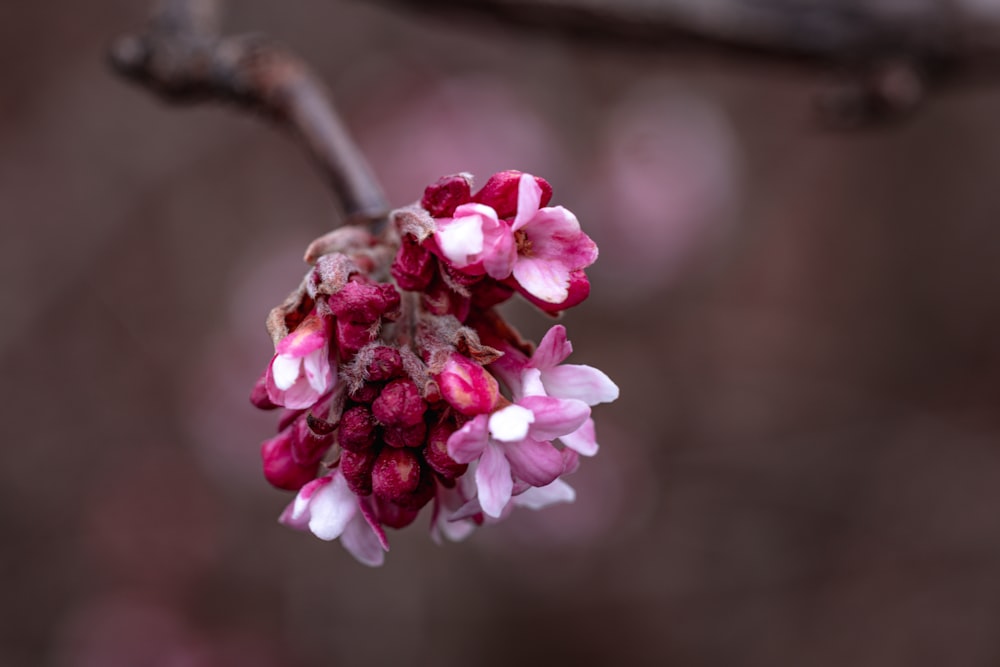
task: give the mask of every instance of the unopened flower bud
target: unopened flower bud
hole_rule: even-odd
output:
[[[321,460],[333,443],[333,433],[321,435],[310,430],[306,417],[296,422],[292,429],[291,450],[292,456],[296,463],[303,466],[313,466]]]
[[[343,358],[348,358],[353,355],[359,350],[373,340],[375,335],[373,331],[371,323],[358,323],[347,320],[336,319],[336,334],[338,347]]]
[[[461,414],[472,416],[490,412],[496,405],[500,396],[498,382],[484,367],[465,356],[458,353],[452,353],[440,374],[435,376],[444,399]]]
[[[360,496],[365,496],[372,493],[372,471],[378,452],[377,448],[370,448],[360,452],[342,451],[340,461],[341,471],[351,491]]]
[[[438,181],[426,188],[420,205],[434,217],[451,217],[454,213],[456,207],[470,201],[470,176],[466,174],[455,174],[440,178]]]
[[[427,444],[424,453],[424,457],[430,467],[446,480],[453,480],[465,473],[469,464],[458,463],[450,456],[447,449],[447,441],[456,428],[450,422],[446,421],[431,427],[426,440]]]
[[[420,292],[433,280],[436,262],[432,253],[417,242],[413,236],[406,234],[402,239],[400,248],[390,269],[393,277],[401,289]]]
[[[250,398],[251,403],[259,409],[266,410],[274,409],[280,407],[269,399],[266,381],[266,371],[257,381],[254,386],[251,393]]]
[[[379,346],[372,351],[373,357],[365,366],[365,374],[370,381],[385,381],[399,376],[402,372],[402,361],[400,353],[395,349],[385,346]]]
[[[316,461],[310,465],[303,465],[296,462],[292,453],[292,435],[289,430],[271,439],[264,442],[261,448],[261,454],[264,476],[275,487],[287,490],[297,490],[316,477],[317,467]]]
[[[409,426],[388,426],[383,429],[383,440],[389,446],[398,448],[403,447],[417,448],[423,445],[426,437],[427,431],[426,425],[422,420],[416,424]]]
[[[345,284],[343,288],[328,298],[328,304],[333,314],[340,320],[370,324],[376,321],[384,314],[398,309],[400,298],[398,293],[390,283],[378,284],[353,280]]]
[[[375,461],[371,476],[373,493],[379,498],[390,501],[396,501],[404,498],[417,489],[420,479],[421,471],[419,458],[415,451],[409,448],[395,448],[387,447],[382,449]]]
[[[375,440],[376,434],[376,423],[370,409],[363,405],[356,405],[344,411],[342,415],[337,433],[337,442],[345,450],[352,452],[360,452],[371,447]]]
[[[360,403],[371,404],[378,396],[384,386],[380,383],[365,382],[357,389],[349,393],[350,400]]]
[[[387,384],[372,404],[372,411],[378,421],[387,426],[412,426],[421,422],[427,406],[415,384],[410,379],[397,379]]]
[[[510,170],[497,173],[491,176],[481,189],[473,196],[473,201],[492,207],[501,219],[515,216],[518,209],[519,186],[522,172],[514,170]],[[538,207],[545,207],[552,198],[552,187],[545,179],[535,176],[535,180],[541,189],[541,199]]]
[[[417,517],[419,513],[419,508],[413,509],[385,500],[377,500],[377,504],[378,510],[377,514],[379,522],[383,525],[396,529],[404,528],[412,523]]]

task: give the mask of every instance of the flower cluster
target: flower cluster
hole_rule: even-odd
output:
[[[536,348],[521,337],[493,308],[517,292],[546,312],[554,315],[584,300],[590,291],[584,270],[597,259],[597,248],[568,209],[547,206],[553,190],[544,179],[514,171],[496,173],[474,194],[468,174],[445,177],[427,188],[420,204],[393,211],[389,227],[378,236],[358,227],[344,227],[314,241],[305,254],[312,267],[298,288],[267,319],[276,352],[250,398],[261,409],[284,408],[276,436],[261,445],[264,475],[273,486],[298,493],[279,520],[328,540],[336,539],[363,564],[380,565],[388,548],[385,528],[405,528],[430,504],[432,538],[462,539],[480,524],[505,518],[515,506],[538,508],[575,499],[575,492],[562,478],[576,469],[579,457],[598,452],[591,406],[617,399],[619,389],[603,372],[589,366],[564,364],[572,349],[562,325],[552,327]]]

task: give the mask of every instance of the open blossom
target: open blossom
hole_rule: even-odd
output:
[[[557,398],[579,400],[591,406],[616,400],[619,395],[619,388],[604,372],[587,365],[562,364],[572,352],[572,344],[567,340],[565,326],[555,325],[547,332],[530,359],[508,345],[505,355],[493,364],[493,370],[511,389],[515,397],[528,396],[549,396]],[[580,428],[559,438],[563,444],[586,456],[593,456],[598,450],[593,419],[588,419]]]
[[[321,539],[329,541],[339,538],[343,547],[362,563],[372,566],[382,565],[385,553],[388,549],[383,530],[372,518],[373,511],[349,489],[346,481],[338,469],[331,474],[314,480],[302,488],[295,499],[286,509],[279,519],[282,523],[301,530],[308,530]]]
[[[564,472],[564,461],[562,455],[550,442],[555,438],[575,432],[589,418],[590,410],[586,404],[576,399],[560,399],[543,396],[529,396],[490,415],[482,414],[468,422],[448,439],[448,452],[459,463],[479,462],[474,475],[481,508],[489,516],[498,518],[512,496],[515,478],[536,487],[542,487],[551,483]]]
[[[403,529],[427,511],[434,541],[463,539],[479,526],[503,520],[517,507],[537,508],[574,500],[576,493],[562,477],[574,472],[582,455],[592,456],[597,450],[591,406],[618,398],[618,388],[605,374],[589,366],[562,364],[572,350],[562,326],[552,327],[531,356],[530,347],[493,307],[518,293],[541,309],[554,314],[583,301],[591,289],[584,271],[597,257],[597,249],[569,210],[548,204],[553,190],[544,179],[514,171],[495,173],[475,195],[470,174],[447,176],[428,188],[419,204],[392,213],[392,227],[379,236],[340,229],[312,243],[306,257],[311,266],[300,287],[267,318],[276,353],[250,395],[252,403],[263,410],[284,407],[276,434],[260,446],[264,476],[274,487],[298,493],[279,521],[325,540],[338,540],[360,563],[382,565],[388,546],[385,529]]]
[[[439,219],[434,235],[439,251],[455,267],[473,275],[485,273],[496,280],[511,278],[525,293],[544,304],[567,304],[572,296],[577,303],[589,293],[589,285],[582,271],[597,259],[597,245],[582,231],[575,215],[562,206],[542,207],[543,187],[533,175],[509,172],[507,178],[516,179],[517,205],[513,219],[503,219],[494,208],[484,203],[468,203],[457,206],[452,217]]]
[[[329,357],[330,325],[327,318],[312,313],[290,333],[281,340],[276,347],[276,352],[267,371],[266,384],[268,398],[275,404],[291,409],[304,409],[313,405],[334,385],[335,371],[331,366]]]

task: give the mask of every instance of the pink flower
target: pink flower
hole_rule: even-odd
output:
[[[381,566],[388,546],[384,532],[374,517],[374,512],[365,500],[359,499],[349,488],[338,468],[331,474],[314,480],[302,488],[295,499],[285,510],[279,519],[281,523],[300,530],[308,530],[321,539],[329,541],[339,538],[342,546],[360,562],[370,566]]]
[[[546,396],[558,398],[579,400],[590,406],[613,401],[619,397],[619,388],[604,372],[590,366],[566,364],[561,363],[572,353],[572,344],[567,340],[565,327],[557,325],[548,330],[530,360],[510,345],[504,347],[505,355],[491,365],[491,369],[510,387],[515,398],[530,396]],[[585,456],[593,456],[598,450],[593,419],[588,418],[580,428],[559,438],[563,444]]]
[[[330,363],[329,345],[331,329],[328,318],[319,316],[314,312],[301,322],[298,327],[279,342],[276,348],[276,353],[268,367],[265,380],[268,398],[275,404],[291,409],[304,409],[312,406],[324,394],[332,388],[335,380],[335,372]]]
[[[565,468],[563,455],[550,443],[552,439],[572,433],[579,429],[589,417],[590,409],[584,402],[574,399],[559,399],[546,396],[526,396],[517,402],[488,415],[482,414],[469,421],[449,438],[447,445],[448,453],[459,463],[478,461],[474,476],[480,505],[486,515],[498,518],[513,495],[515,478],[532,486],[542,487],[551,483],[563,473]]]
[[[597,245],[581,229],[576,216],[562,206],[539,208],[543,190],[534,177],[524,173],[519,181],[517,214],[511,226],[516,248],[516,257],[512,267],[512,275],[519,285],[530,295],[546,303],[560,304],[568,299],[572,274],[593,264],[598,255]]]
[[[497,182],[490,193],[511,190],[512,180],[517,179],[517,207],[513,220],[502,219],[495,208],[484,203],[467,203],[456,207],[453,217],[438,219],[434,237],[441,254],[455,267],[471,274],[486,274],[497,280],[513,278],[526,295],[547,305],[557,304],[563,309],[580,301],[589,293],[589,284],[581,271],[596,260],[598,253],[596,245],[581,229],[577,218],[564,207],[540,207],[545,192],[538,179],[531,175],[505,171],[502,179],[490,179]],[[485,198],[499,206],[504,198],[497,196]]]

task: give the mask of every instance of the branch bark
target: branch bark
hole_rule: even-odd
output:
[[[212,0],[163,0],[156,5],[145,33],[121,37],[111,46],[111,62],[119,73],[175,103],[228,102],[246,110],[264,114],[292,132],[305,146],[319,166],[333,190],[347,222],[373,222],[383,220],[389,211],[389,205],[367,162],[354,143],[339,116],[324,85],[300,59],[286,49],[260,36],[250,35],[223,37],[218,36],[218,4]]]

